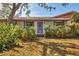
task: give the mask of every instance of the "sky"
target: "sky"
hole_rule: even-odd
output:
[[[30,16],[34,16],[32,17],[36,16],[34,17],[38,16],[42,16],[40,17],[44,16],[42,17],[49,16],[47,17],[52,16],[59,15],[60,14],[72,11],[76,11],[79,12],[79,3],[71,3],[66,7],[62,6],[61,3],[48,3],[48,6],[56,7],[56,10],[53,10],[50,12],[44,8],[39,7],[37,4],[38,3],[31,3],[29,4],[29,8],[31,11]],[[24,15],[25,14],[21,15],[24,16]]]

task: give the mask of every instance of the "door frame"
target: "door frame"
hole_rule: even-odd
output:
[[[44,31],[45,33],[44,28],[44,21],[37,21],[35,22],[35,26],[36,34],[39,35],[44,35]],[[39,33],[36,31],[38,31],[37,27],[38,29],[38,22],[42,22],[43,23],[42,27],[43,25],[43,33]]]

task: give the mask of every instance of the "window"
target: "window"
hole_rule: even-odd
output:
[[[26,22],[26,26],[34,26],[34,23],[32,22]]]
[[[53,23],[56,25],[64,25],[64,21],[60,21],[59,23],[58,21]]]
[[[17,21],[13,21],[13,24],[17,24]]]

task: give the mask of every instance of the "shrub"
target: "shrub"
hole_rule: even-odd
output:
[[[45,29],[45,37],[52,37],[52,30],[50,26],[47,26]]]
[[[0,23],[0,51],[9,49],[10,48],[16,46],[17,41],[16,41],[18,37],[18,32],[17,32],[19,28],[17,25],[9,24],[2,23],[1,25]]]
[[[27,39],[32,41],[36,39],[36,36],[35,31],[33,27],[28,27],[28,26],[24,28],[21,28],[17,25],[9,24],[1,23],[0,26],[0,51],[6,50],[15,46],[22,45],[22,40],[20,39],[24,38],[22,39]]]
[[[79,36],[79,23],[73,23],[68,26],[73,30],[71,30],[74,34],[74,36]]]
[[[50,26],[45,27],[45,37],[56,37],[58,35],[56,34],[58,30],[57,26],[53,25],[53,26],[48,25]]]
[[[79,23],[79,13],[74,13],[71,19],[73,19],[70,21],[77,23]]]
[[[61,26],[58,26],[55,34],[57,38],[58,37],[64,37],[65,33],[65,29]]]
[[[50,26],[46,27],[45,30],[45,37],[62,37],[60,38],[64,37],[68,37],[66,36],[70,33],[71,29],[69,27],[60,25],[61,26],[54,26],[56,25],[52,26],[53,27]]]
[[[36,36],[35,31],[33,27],[32,27],[27,26],[23,29],[22,36],[23,39],[32,41],[36,39]]]

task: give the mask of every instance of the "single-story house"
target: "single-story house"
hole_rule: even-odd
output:
[[[14,17],[13,22],[16,24],[20,25],[22,27],[27,26],[25,25],[34,26],[35,30],[37,35],[44,35],[45,33],[44,27],[47,25],[52,25],[50,26],[55,25],[63,25],[67,23],[70,19],[74,13],[77,13],[75,11],[71,11],[71,12],[64,13],[56,16],[46,17]],[[7,19],[1,19],[0,22],[7,22]]]

